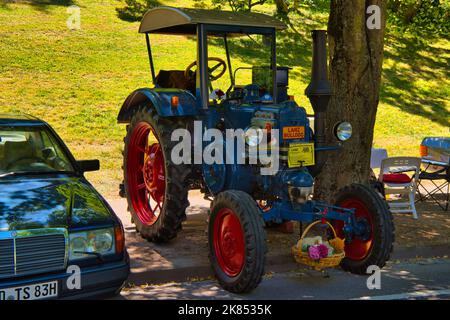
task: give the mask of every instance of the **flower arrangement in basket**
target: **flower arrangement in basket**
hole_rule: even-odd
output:
[[[299,263],[310,266],[317,270],[321,270],[325,268],[335,267],[340,264],[340,263],[345,256],[344,247],[344,240],[337,237],[335,230],[329,222],[326,222],[333,232],[334,238],[327,241],[322,241],[322,237],[318,236],[317,237],[305,238],[312,227],[322,222],[320,220],[312,223],[306,228],[297,244],[292,247],[292,252],[296,261]]]

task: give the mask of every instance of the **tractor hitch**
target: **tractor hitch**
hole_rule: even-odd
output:
[[[262,214],[264,221],[273,221],[279,223],[283,221],[296,221],[308,223],[323,219],[334,221],[341,221],[345,224],[342,229],[347,243],[351,243],[352,238],[356,236],[362,240],[369,239],[371,235],[370,224],[363,218],[356,218],[354,209],[351,209],[330,205],[320,201],[309,200],[303,204],[297,204],[286,201],[281,201],[275,202],[271,205],[270,209],[266,210]]]
[[[354,217],[354,210],[330,205],[319,201],[310,200],[301,205],[286,201],[278,201],[273,203],[270,208],[263,213],[263,219],[266,221],[280,222],[284,220],[290,220],[304,222],[311,222],[322,219],[335,220],[340,220],[347,224],[353,225],[356,221]]]

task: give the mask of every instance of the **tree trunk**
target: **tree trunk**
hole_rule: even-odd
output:
[[[384,36],[386,16],[386,0],[352,0],[332,0],[328,28],[330,64],[330,80],[333,90],[333,96],[328,106],[326,121],[327,142],[331,144],[336,141],[333,131],[335,124],[341,121],[350,121],[353,127],[353,135],[348,141],[344,142],[341,150],[336,152],[329,152],[328,160],[322,171],[316,179],[316,197],[332,202],[337,191],[343,187],[352,183],[368,183],[370,172],[370,151],[372,146],[374,126],[379,98],[383,53]],[[371,5],[378,5],[381,10],[381,29],[367,29],[366,22],[371,15],[366,13],[366,8]]]

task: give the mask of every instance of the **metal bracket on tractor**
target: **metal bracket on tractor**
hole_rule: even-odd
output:
[[[336,139],[335,144],[326,145],[326,114],[332,91],[327,75],[326,31],[313,30],[313,51],[312,80],[305,92],[314,110],[314,125],[310,126],[310,120],[304,108],[299,106],[287,93],[289,68],[277,66],[276,51],[276,32],[286,28],[285,24],[269,16],[250,12],[244,16],[231,12],[211,12],[207,10],[159,7],[146,12],[138,31],[145,34],[154,88],[143,88],[132,93],[126,100],[119,113],[118,122],[127,124],[123,164],[124,178],[122,194],[126,196],[129,210],[141,236],[152,241],[167,241],[174,238],[181,229],[188,203],[188,188],[199,188],[212,198],[208,231],[210,258],[217,279],[226,290],[239,293],[253,290],[262,279],[267,248],[264,222],[279,222],[290,220],[303,222],[330,221],[338,236],[345,239],[345,256],[340,265],[353,273],[365,274],[369,265],[384,266],[392,250],[394,237],[392,217],[383,199],[369,186],[354,184],[339,190],[335,204],[324,203],[313,199],[314,177],[321,171],[329,152],[336,152],[352,135],[351,125],[346,122],[337,123],[333,128]],[[155,34],[196,36],[197,42],[197,59],[183,70],[160,70],[156,76],[149,36]],[[178,129],[185,129],[185,134],[194,148],[193,158],[208,151],[212,146],[203,141],[205,131],[212,130],[220,136],[215,145],[225,150],[225,156],[234,161],[193,163],[174,161],[172,152],[177,146],[171,135]],[[233,73],[230,55],[229,41],[240,36],[251,36],[254,41],[261,40],[261,47],[268,48],[267,59],[271,65],[238,66]],[[261,174],[268,166],[259,159],[252,162],[252,150],[267,150],[269,155],[278,154],[276,171],[270,174]],[[210,37],[223,40],[226,58],[222,59],[208,56],[208,41]],[[242,130],[246,152],[236,152],[232,143],[225,139],[229,130]],[[216,80],[226,74],[228,68],[230,84],[228,90],[213,89]],[[246,85],[237,85],[237,74],[249,69],[252,74]],[[238,155],[245,154],[245,162],[236,161]],[[262,148],[261,137],[265,137],[269,143]],[[252,63],[252,56],[245,58],[246,63]]]

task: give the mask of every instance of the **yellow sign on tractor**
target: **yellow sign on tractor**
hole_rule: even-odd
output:
[[[314,151],[314,143],[297,143],[289,145],[288,156],[288,164],[289,168],[303,166],[311,166],[315,164]]]

